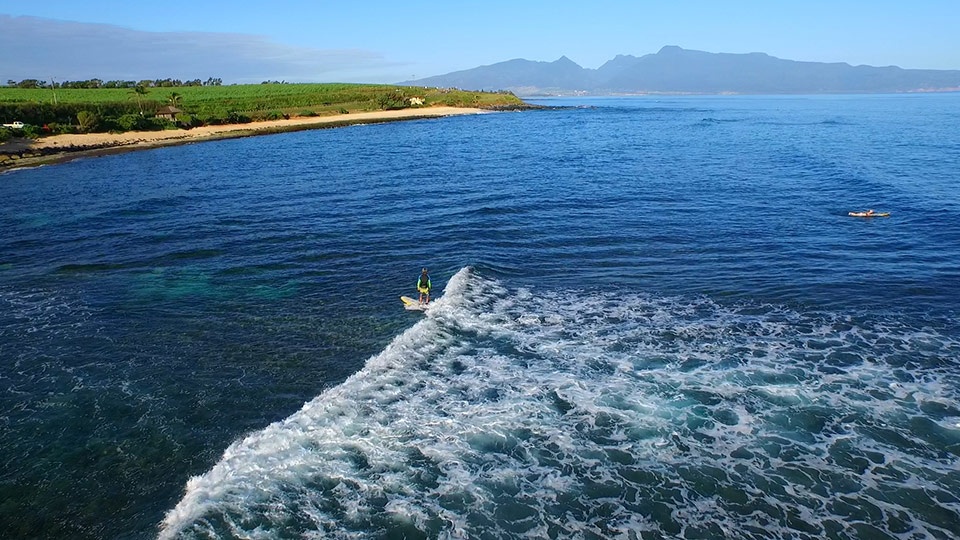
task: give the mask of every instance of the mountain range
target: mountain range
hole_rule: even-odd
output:
[[[781,59],[762,53],[735,54],[705,52],[666,45],[658,53],[641,56],[619,55],[596,69],[583,68],[565,56],[553,62],[545,62],[517,59],[432,77],[398,83],[404,85],[451,87],[469,90],[507,90],[519,96],[582,94],[596,95],[658,93],[672,94],[793,94],[844,93],[882,93],[960,91],[960,70],[920,70],[895,67],[852,66],[846,63],[805,62]]]

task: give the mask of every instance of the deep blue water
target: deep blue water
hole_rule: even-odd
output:
[[[8,538],[908,538],[960,538],[960,94],[940,95],[792,97],[652,97],[543,100],[545,104],[577,107],[394,123],[220,141],[83,160],[0,175],[0,528]],[[427,315],[403,310],[397,296],[411,295],[422,266],[429,266],[438,299]],[[889,218],[850,219],[848,210],[890,211]]]

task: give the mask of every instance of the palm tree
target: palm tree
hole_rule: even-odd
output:
[[[141,116],[144,116],[144,113],[142,101],[143,97],[149,92],[143,84],[138,84],[140,85],[135,86],[133,90],[136,96]]]
[[[171,107],[177,107],[182,97],[178,92],[173,92],[169,95],[168,100],[169,104],[170,102]]]

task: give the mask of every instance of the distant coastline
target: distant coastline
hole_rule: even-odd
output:
[[[490,113],[492,109],[440,106],[423,108],[366,112],[315,117],[304,117],[237,124],[205,126],[190,129],[116,133],[62,134],[35,139],[13,139],[0,145],[0,172],[13,169],[60,163],[79,158],[100,156],[109,154],[206,141],[245,137],[304,130],[330,128],[361,124],[445,117],[459,115]]]

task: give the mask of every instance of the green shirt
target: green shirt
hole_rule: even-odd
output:
[[[431,290],[432,286],[429,276],[429,275],[424,276],[426,275],[421,274],[417,281],[416,288],[419,289],[421,288],[421,282],[423,277],[426,277],[426,288]]]

